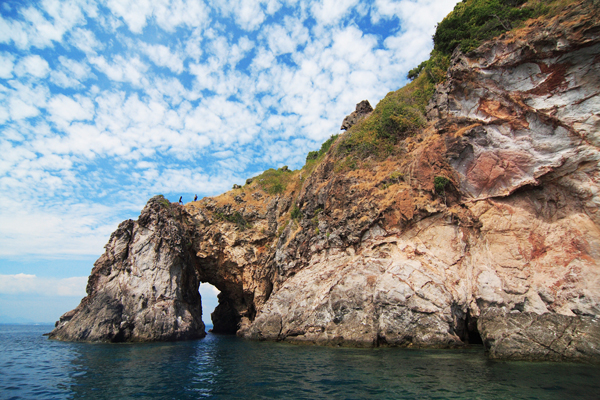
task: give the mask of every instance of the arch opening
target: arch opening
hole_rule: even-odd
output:
[[[214,311],[218,304],[218,296],[220,292],[217,288],[209,283],[202,282],[199,287],[199,292],[201,297],[202,309],[202,319],[207,330],[213,329],[213,323],[211,319],[211,315]]]
[[[247,315],[246,309],[248,308],[240,287],[225,283],[221,285],[215,285],[210,282],[201,282],[199,289],[201,297],[202,307],[203,313],[202,318],[207,330],[209,330],[213,333],[224,334],[235,334],[239,328],[242,314]]]

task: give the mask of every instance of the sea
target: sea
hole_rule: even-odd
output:
[[[0,399],[366,399],[600,399],[600,366],[574,363],[519,362],[490,361],[486,357],[482,346],[456,350],[417,350],[393,348],[353,349],[247,341],[236,337],[210,334],[204,339],[177,343],[109,344],[68,343],[49,340],[42,335],[53,328],[47,325],[0,325]]]

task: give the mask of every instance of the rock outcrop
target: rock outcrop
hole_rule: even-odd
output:
[[[353,126],[359,121],[369,115],[373,110],[373,109],[368,100],[363,100],[356,105],[356,109],[350,114],[345,117],[339,130],[348,130]]]
[[[265,190],[266,179],[259,177],[223,195],[180,206],[151,199],[137,222],[125,221],[112,236],[105,253],[95,265],[86,296],[79,307],[62,317],[51,337],[66,340],[168,340],[203,336],[197,292],[199,282],[209,282],[222,291],[213,318],[216,331],[234,333],[249,339],[357,346],[453,347],[482,342],[492,358],[539,360],[600,360],[600,165],[600,17],[594,3],[585,1],[543,24],[535,20],[469,53],[454,52],[446,81],[438,86],[430,104],[426,128],[402,141],[402,153],[357,169],[341,167],[337,141],[312,170],[280,171],[286,183],[276,191]],[[436,178],[444,178],[444,189],[435,189]]]
[[[96,261],[86,289],[87,294],[78,307],[62,316],[51,333],[50,338],[65,340],[122,342],[127,341],[178,340],[200,338],[205,336],[200,297],[198,290],[200,280],[193,266],[193,255],[190,251],[191,238],[183,208],[177,204],[171,204],[160,195],[150,199],[137,221],[125,220],[112,235],[106,247],[106,252]]]

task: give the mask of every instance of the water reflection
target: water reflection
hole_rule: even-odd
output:
[[[387,399],[490,399],[501,398],[588,399],[597,398],[600,388],[600,366],[570,364],[495,362],[487,360],[481,349],[425,351],[398,349],[350,349],[287,345],[279,343],[246,342],[235,337],[209,335],[203,340],[175,343],[102,345],[53,342],[41,337],[41,331],[8,331],[0,326],[0,398],[94,399],[135,398],[190,399],[209,398],[220,399],[243,398],[261,399],[280,398],[310,399],[319,398],[346,399],[366,398]]]
[[[74,384],[71,388],[75,398],[100,399],[128,398],[132,397],[153,398],[167,398],[177,393],[177,389],[193,379],[193,369],[189,367],[193,362],[196,343],[192,342],[180,343],[99,345],[79,344],[86,349],[76,358],[72,362]]]
[[[307,399],[321,398],[346,399],[362,398],[397,399],[438,398],[442,399],[497,398],[527,399],[531,398],[561,399],[566,398],[596,398],[600,384],[600,371],[598,367],[571,364],[494,362],[486,359],[481,348],[461,350],[347,349],[301,346],[273,343],[247,342],[234,337],[209,335],[206,339],[192,342],[163,344],[107,345],[82,345],[86,351],[79,351],[71,363],[72,392],[75,398],[103,399],[116,398],[169,398],[182,399],[205,398],[284,398]]]

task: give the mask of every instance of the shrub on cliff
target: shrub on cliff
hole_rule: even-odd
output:
[[[387,157],[396,151],[396,145],[403,139],[417,132],[426,122],[425,112],[427,104],[434,91],[434,84],[426,75],[422,75],[404,87],[396,91],[388,93],[385,98],[379,102],[370,116],[360,121],[349,130],[347,134],[342,137],[337,149],[337,154],[343,158],[339,165],[342,169],[348,167],[352,169],[356,168],[360,163],[369,158],[379,160]]]
[[[316,160],[320,158],[325,154],[326,154],[329,149],[331,146],[337,139],[339,135],[331,135],[331,137],[324,142],[321,146],[321,148],[317,151],[313,151],[309,152],[306,158],[306,162],[308,163],[309,161]]]
[[[443,176],[435,176],[434,181],[434,185],[436,193],[440,194],[445,195],[445,189],[450,182],[451,181],[447,178]]]
[[[267,170],[257,177],[252,178],[252,182],[257,182],[260,187],[267,193],[272,195],[282,193],[286,190],[288,183],[294,179],[295,175],[291,173],[292,171],[286,166],[285,166],[276,170],[272,169]]]
[[[439,23],[433,36],[434,48],[429,59],[423,62],[408,72],[407,76],[408,80],[415,80],[423,71],[434,84],[443,81],[449,65],[450,56],[456,47],[460,46],[462,52],[468,52],[476,48],[484,41],[492,38],[512,29],[522,21],[543,12],[541,4],[530,5],[526,0],[464,0],[455,6],[454,10]]]
[[[531,17],[535,13],[532,7],[523,6],[528,0],[466,0],[457,4],[453,11],[440,22],[433,37],[434,45],[434,50],[447,55],[452,53],[458,45],[464,53],[477,47],[484,41],[492,38],[512,29],[522,21]]]
[[[228,215],[220,212],[216,212],[215,215],[216,219],[227,221],[236,224],[239,230],[243,231],[247,228],[251,226],[250,225],[237,210],[232,214]]]
[[[298,206],[294,204],[294,205],[291,211],[291,218],[295,220],[298,220],[302,218],[302,213]]]

